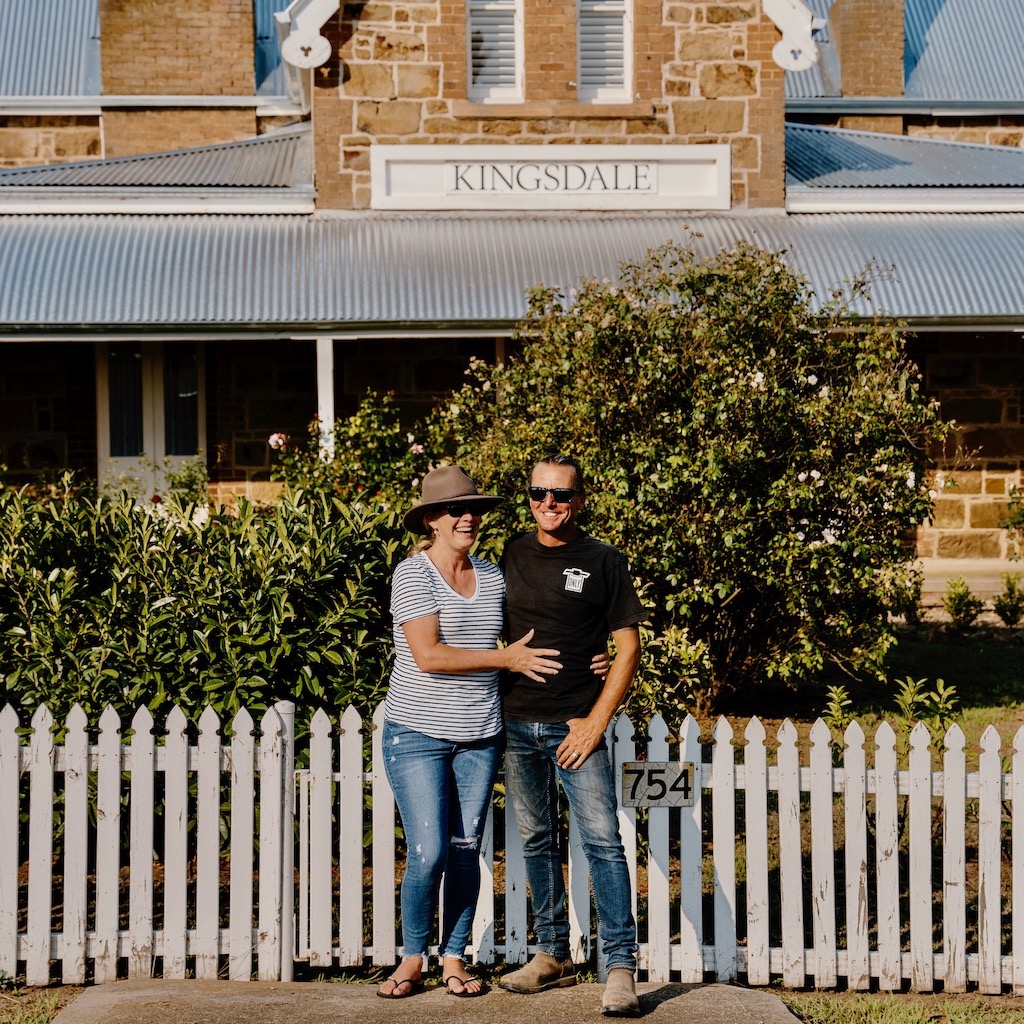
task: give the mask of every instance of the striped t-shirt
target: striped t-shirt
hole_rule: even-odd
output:
[[[462,648],[482,650],[494,649],[503,627],[505,586],[502,573],[495,564],[470,556],[477,582],[475,595],[466,599],[449,586],[424,551],[401,562],[393,575],[391,601],[396,655],[385,703],[385,718],[440,740],[467,742],[495,735],[503,729],[497,670],[460,673],[426,673],[417,668],[401,624],[436,613],[440,642]]]

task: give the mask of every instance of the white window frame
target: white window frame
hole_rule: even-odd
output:
[[[577,42],[577,99],[582,102],[598,103],[619,102],[631,102],[633,89],[633,0],[577,0],[576,7]],[[610,15],[620,16],[622,20],[622,82],[615,84],[584,82],[583,63],[585,54],[584,27],[585,21],[592,15]]]
[[[520,102],[523,98],[523,72],[525,60],[523,37],[523,0],[467,0],[467,94],[471,101],[481,103],[497,103]],[[473,54],[473,37],[475,16],[490,12],[513,12],[513,59],[515,79],[512,85],[499,86],[478,84],[474,82]]]

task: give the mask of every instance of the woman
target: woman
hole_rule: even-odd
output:
[[[516,643],[498,650],[504,615],[504,580],[497,566],[468,554],[478,535],[481,517],[504,499],[479,494],[473,482],[458,465],[434,469],[423,478],[422,501],[403,517],[406,528],[427,538],[394,571],[391,603],[397,652],[386,699],[382,744],[386,768],[405,831],[408,858],[401,888],[403,960],[377,991],[382,998],[405,998],[421,987],[441,878],[445,879],[439,951],[444,985],[451,995],[470,998],[486,991],[480,981],[468,973],[463,957],[469,941],[479,887],[479,844],[503,747],[501,704],[498,687],[498,669],[521,672],[538,681],[561,668],[556,650],[528,648],[532,631]]]

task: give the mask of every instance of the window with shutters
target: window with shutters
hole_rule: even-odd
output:
[[[624,102],[631,99],[632,87],[632,32],[630,0],[577,0],[578,24],[577,51],[578,55],[577,82],[578,100],[594,102]]]
[[[523,95],[522,80],[523,59],[522,26],[522,13],[520,0],[469,0],[469,46],[470,74],[469,99],[479,102],[505,102],[521,100]]]

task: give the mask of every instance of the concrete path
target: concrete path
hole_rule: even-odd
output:
[[[312,982],[146,981],[122,981],[90,987],[57,1015],[54,1024],[350,1024],[382,1024],[406,1021],[421,1024],[579,1024],[607,1020],[600,1015],[601,984],[584,984],[529,996],[512,994],[496,988],[480,998],[458,999],[447,995],[442,988],[431,988],[403,1000],[387,1000],[376,997],[376,985]],[[798,1022],[777,996],[765,991],[721,984],[696,985],[641,983],[638,987],[643,1018],[655,1024],[794,1024]]]

